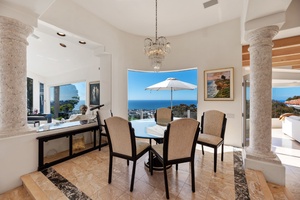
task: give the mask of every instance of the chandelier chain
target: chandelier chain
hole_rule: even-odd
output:
[[[155,18],[156,22],[156,27],[155,38],[157,42],[157,0],[156,1],[156,7],[155,5],[156,9],[156,16],[155,14],[156,20]]]
[[[166,53],[167,55],[170,51],[170,44],[164,36],[157,37],[158,28],[157,23],[158,25],[158,5],[157,1],[159,0],[155,0],[155,39],[147,38],[144,41],[144,51],[145,53],[151,61],[151,65],[152,65],[154,69],[157,73],[162,65],[162,61],[164,60]]]

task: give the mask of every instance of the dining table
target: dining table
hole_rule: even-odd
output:
[[[136,138],[145,139],[149,139],[149,142],[151,146],[152,144],[152,140],[155,140],[157,144],[158,143],[162,143],[163,141],[164,136],[164,132],[167,128],[167,126],[163,126],[157,125],[153,117],[152,119],[132,120],[131,122],[133,129],[134,127],[135,136]],[[153,161],[153,170],[163,170],[163,167],[161,163],[154,156]],[[149,164],[150,152],[149,150],[149,157],[145,162],[145,166],[149,168]],[[169,165],[168,167],[167,165],[167,169],[171,167],[171,165]]]

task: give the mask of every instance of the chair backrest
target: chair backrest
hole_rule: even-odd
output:
[[[155,120],[158,125],[167,126],[169,122],[173,121],[173,114],[171,109],[167,108],[160,108],[156,110],[155,116]]]
[[[225,130],[227,121],[225,113],[215,110],[211,110],[204,112],[201,118],[201,133],[209,134],[212,135],[220,137],[224,139]]]
[[[99,125],[99,129],[103,132],[105,131],[104,125],[105,126],[104,120],[114,115],[112,114],[111,110],[107,109],[99,109],[97,112],[96,117],[97,115],[97,120]]]
[[[165,131],[163,147],[164,151],[163,153],[164,159],[165,157],[167,161],[174,160],[190,158],[194,158],[195,148],[196,144],[199,133],[200,127],[199,129],[199,124],[200,124],[197,120],[189,118],[182,118],[184,119],[179,119],[171,122],[169,123],[166,131]]]
[[[105,127],[108,139],[109,147],[111,152],[120,154],[125,155],[131,157],[135,156],[136,152],[136,144],[135,139],[134,130],[132,127],[130,122],[120,117],[114,116],[115,117],[111,117],[104,120],[105,124]]]

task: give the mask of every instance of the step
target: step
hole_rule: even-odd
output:
[[[293,196],[288,190],[285,186],[281,186],[276,184],[267,182],[265,178],[263,173],[261,171],[249,169],[246,169],[245,172],[248,185],[249,194],[251,199],[265,199],[272,200],[283,199],[294,200]]]
[[[51,181],[40,172],[32,172],[34,173],[27,174],[22,176],[21,179],[25,188],[34,200],[46,200],[50,199],[61,200],[68,200],[68,199]]]
[[[286,198],[284,199],[293,200],[295,199],[293,195],[286,187],[282,186],[272,183],[269,183],[268,181],[268,185],[272,193],[275,200],[278,199],[283,199],[284,196]]]

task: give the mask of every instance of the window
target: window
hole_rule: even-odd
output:
[[[288,113],[300,114],[300,112],[299,105],[293,105],[293,103],[291,103],[291,100],[295,100],[300,99],[300,87],[298,86],[294,86],[296,87],[289,86],[291,87],[282,87],[272,88],[272,118],[276,118],[280,117],[281,114]]]
[[[86,82],[76,82],[78,83],[73,83],[69,84],[50,87],[50,103],[51,113],[55,119],[63,119],[61,118],[67,119],[73,114],[78,114],[80,113],[79,109],[81,105],[86,105]]]
[[[190,83],[197,86],[197,69],[188,69],[190,70],[185,70],[170,72],[144,72],[138,71],[128,70],[128,119],[131,120],[138,119],[153,118],[156,109],[162,107],[171,107],[171,98],[172,100],[172,111],[175,117],[189,117],[197,119],[197,88],[193,90],[181,90],[173,91],[171,97],[171,90],[167,89],[166,90],[154,91],[145,90],[145,88],[157,83],[164,81],[168,78],[175,78],[181,81],[185,82]]]
[[[44,84],[42,83],[40,83],[40,113],[44,113]]]
[[[32,79],[28,77],[27,78],[27,112],[28,114],[33,113],[33,79]]]

